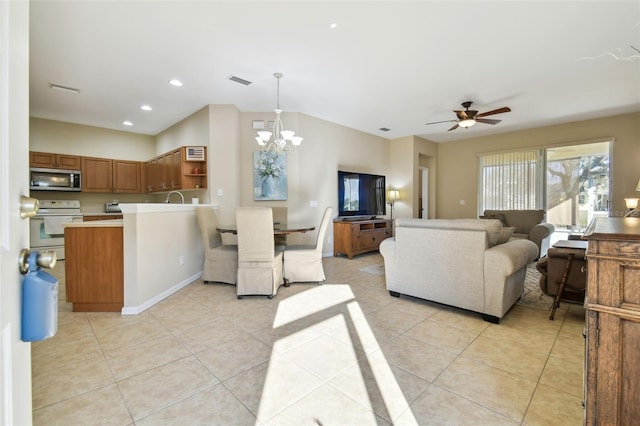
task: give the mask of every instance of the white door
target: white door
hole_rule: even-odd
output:
[[[29,109],[29,1],[9,1],[1,0],[0,5],[0,284],[0,375],[2,383],[0,389],[0,425],[29,425],[32,421],[31,370],[31,345],[20,340],[21,320],[21,276],[18,269],[18,256],[21,249],[29,247],[29,222],[19,218],[19,195],[29,195],[28,177]]]
[[[429,182],[428,178],[429,172],[428,168],[421,168],[421,197],[422,201],[421,208],[422,208],[420,218],[428,219],[429,207],[428,209],[429,191]]]

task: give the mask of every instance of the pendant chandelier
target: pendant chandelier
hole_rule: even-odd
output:
[[[303,139],[303,137],[295,136],[295,132],[288,130],[284,130],[284,126],[281,119],[281,115],[282,111],[279,105],[279,94],[280,80],[283,76],[282,72],[273,74],[277,81],[277,106],[275,110],[276,116],[273,126],[273,133],[269,131],[258,131],[258,136],[255,138],[257,142],[261,147],[263,151],[272,151],[279,154],[286,150],[289,151],[294,147],[300,145]],[[271,138],[273,135],[273,141]]]

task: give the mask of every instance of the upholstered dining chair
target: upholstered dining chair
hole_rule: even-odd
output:
[[[276,294],[279,287],[283,283],[282,266],[283,259],[281,251],[276,249],[274,243],[273,213],[270,207],[237,207],[236,212],[236,220],[238,243],[237,298],[241,299],[244,295],[265,295],[271,298]]]
[[[231,284],[235,284],[237,279],[238,257],[238,247],[234,245],[223,245],[220,232],[216,229],[218,224],[216,214],[213,208],[204,206],[195,208],[197,218],[201,231],[203,242],[205,258],[202,278],[205,283],[212,282],[219,282]]]
[[[284,275],[285,283],[298,282],[318,282],[319,284],[326,279],[323,268],[322,257],[324,238],[327,228],[333,212],[332,207],[327,207],[322,218],[317,237],[315,246],[293,245],[287,246],[284,255]]]

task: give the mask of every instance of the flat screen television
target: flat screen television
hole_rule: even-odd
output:
[[[338,171],[338,216],[355,218],[362,217],[373,217],[386,214],[386,181],[385,176],[372,174],[343,171]]]

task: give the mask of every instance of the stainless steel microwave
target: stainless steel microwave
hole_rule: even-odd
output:
[[[78,170],[51,169],[45,168],[30,168],[30,190],[63,191],[81,191],[81,172]]]

